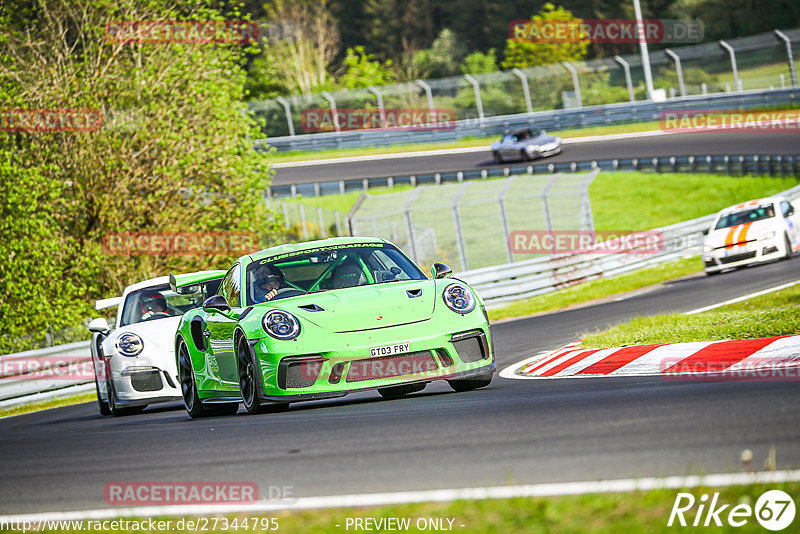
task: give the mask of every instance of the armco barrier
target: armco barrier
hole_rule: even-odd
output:
[[[700,253],[703,241],[703,232],[713,222],[714,214],[702,217],[653,230],[663,236],[663,248],[658,254],[646,253],[637,254],[635,250],[622,254],[578,254],[548,257],[461,272],[454,275],[467,282],[476,289],[490,307],[511,301],[547,293],[585,281],[620,274],[643,267],[656,265],[684,257]],[[800,185],[781,193],[792,201],[800,197]]]
[[[396,185],[413,185],[451,183],[467,180],[492,178],[521,174],[550,174],[562,172],[584,172],[599,169],[607,171],[617,171],[628,170],[662,172],[683,172],[740,175],[794,176],[800,174],[800,154],[790,155],[751,155],[704,155],[647,157],[534,164],[524,163],[486,169],[476,169],[439,173],[377,177],[316,183],[271,186],[269,194],[272,198],[303,196],[317,196],[365,190],[377,187],[392,187]]]
[[[83,378],[77,379],[53,378],[33,379],[26,377],[24,372],[19,372],[19,368],[30,369],[28,362],[40,361],[39,370],[49,366],[61,358],[67,359],[74,364],[78,364],[82,362],[91,362],[90,341],[83,341],[53,347],[0,356],[0,369],[4,369],[0,382],[0,405],[5,406],[42,400],[41,393],[65,390],[75,390],[75,386],[92,382]],[[56,376],[60,372],[58,367],[52,369]],[[26,361],[24,365],[19,364]]]
[[[295,151],[313,151],[346,148],[357,148],[451,141],[469,137],[482,137],[500,135],[508,130],[528,126],[549,131],[652,121],[658,121],[660,113],[665,110],[734,109],[741,110],[780,106],[792,106],[800,104],[800,87],[787,89],[759,90],[691,96],[670,99],[663,102],[643,101],[591,106],[574,109],[543,111],[456,121],[454,129],[428,132],[358,130],[309,134],[268,138],[256,141],[257,148],[274,147],[280,152]]]

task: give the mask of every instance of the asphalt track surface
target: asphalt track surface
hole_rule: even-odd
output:
[[[149,409],[140,415],[120,418],[100,417],[94,403],[62,408],[0,420],[0,514],[102,508],[104,484],[122,481],[252,481],[264,496],[271,486],[291,486],[294,496],[310,496],[533,483],[740,471],[739,455],[745,447],[754,451],[754,465],[760,468],[770,446],[776,446],[778,469],[800,468],[800,382],[676,382],[653,377],[633,377],[544,380],[513,380],[497,377],[487,389],[455,394],[443,383],[432,384],[424,391],[401,400],[385,401],[375,393],[363,393],[335,400],[293,405],[287,413],[252,416],[240,415],[191,421],[180,404]],[[639,315],[688,311],[800,278],[800,257],[790,260],[708,277],[697,275],[619,301],[494,325],[499,368],[578,339],[582,333]]]
[[[796,154],[800,145],[800,134],[784,132],[702,132],[674,134],[652,137],[639,137],[572,144],[565,145],[561,154],[538,160],[533,163],[584,161],[620,158],[699,155],[752,154],[767,155]],[[487,168],[528,164],[521,162],[497,163],[493,160],[487,143],[486,151],[473,153],[388,159],[284,168],[276,169],[273,185],[286,185],[390,176],[397,176]]]

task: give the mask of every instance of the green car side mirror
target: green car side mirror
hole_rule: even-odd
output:
[[[231,309],[226,299],[221,295],[217,294],[209,298],[203,302],[202,307],[204,311],[209,313],[213,312],[228,313]]]
[[[445,264],[436,262],[432,266],[431,271],[435,279],[439,279],[448,277],[452,272],[451,268]]]

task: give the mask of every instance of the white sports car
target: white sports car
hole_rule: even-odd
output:
[[[105,318],[94,319],[87,327],[92,333],[91,349],[99,410],[102,415],[126,415],[140,412],[149,404],[183,400],[174,353],[174,338],[180,318],[186,311],[201,305],[205,299],[215,294],[226,271],[205,271],[196,273],[158,277],[128,286],[120,297],[96,301],[97,310],[118,306],[115,324],[111,328]]]
[[[719,273],[723,270],[750,264],[791,257],[794,252],[800,249],[800,216],[790,201],[784,197],[776,196],[746,202],[729,207],[719,212],[706,236],[703,251],[703,259],[706,273],[710,275]]]

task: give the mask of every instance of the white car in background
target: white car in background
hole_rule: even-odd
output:
[[[719,212],[705,238],[703,250],[703,258],[706,275],[716,274],[724,270],[750,264],[791,257],[794,252],[800,249],[800,215],[789,200],[780,196],[776,196],[745,202],[726,208]]]
[[[215,294],[226,271],[204,271],[195,273],[151,279],[128,286],[120,297],[96,301],[97,310],[118,307],[114,325],[110,326],[105,318],[96,318],[87,327],[92,332],[91,351],[94,368],[98,407],[102,415],[126,415],[141,412],[148,404],[183,400],[174,353],[174,338],[180,318],[185,312],[202,304],[205,299]]]

